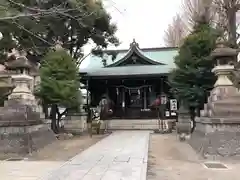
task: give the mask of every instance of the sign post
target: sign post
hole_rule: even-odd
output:
[[[170,110],[173,111],[177,111],[178,109],[177,100],[175,99],[170,99]]]

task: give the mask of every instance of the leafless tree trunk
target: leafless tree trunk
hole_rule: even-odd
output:
[[[225,32],[226,38],[231,45],[231,46],[236,47],[237,47],[238,36],[240,36],[237,33],[237,27],[238,27],[236,15],[237,13],[240,9],[240,0],[214,0],[214,4],[217,11],[218,17],[222,20],[221,24],[220,24],[224,32]]]

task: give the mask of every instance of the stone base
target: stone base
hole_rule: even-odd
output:
[[[107,131],[120,130],[158,130],[159,128],[159,123],[157,119],[114,119],[112,120],[106,120],[102,121],[100,128],[101,133],[102,132]],[[72,115],[67,117],[64,121],[64,129],[66,133],[78,134],[82,134],[88,131],[87,121],[86,120],[86,116],[82,116]],[[176,120],[170,119],[163,121],[163,128],[166,130],[172,130]]]
[[[240,119],[228,118],[201,118],[196,119],[196,128],[189,141],[189,144],[199,153],[205,158],[213,160],[214,159],[240,159]]]
[[[182,121],[176,123],[176,129],[178,134],[182,134],[182,133],[186,134],[190,134],[191,132],[191,121],[187,122],[180,122]]]
[[[87,119],[86,115],[79,115],[75,114],[77,115],[73,115],[67,116],[64,120],[64,131],[67,133],[71,133],[76,135],[80,135],[87,131],[88,127],[87,129]]]
[[[26,126],[16,127],[0,127],[0,153],[9,154],[14,154],[25,155],[32,152],[44,147],[45,145],[49,144],[55,140],[56,140],[56,138],[54,134],[47,124],[41,124],[39,125]]]

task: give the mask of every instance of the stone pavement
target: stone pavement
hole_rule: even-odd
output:
[[[146,180],[147,163],[148,155],[149,131],[119,131],[115,132],[106,138],[100,141],[82,153],[81,153],[65,163],[60,167],[50,173],[44,177],[43,177],[38,180]]]

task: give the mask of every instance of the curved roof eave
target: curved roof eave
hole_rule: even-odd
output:
[[[130,58],[133,53],[135,52],[139,57],[143,59],[149,63],[153,65],[166,65],[166,64],[155,61],[147,57],[143,54],[139,48],[137,43],[134,41],[135,42],[131,43],[129,51],[127,52],[125,56],[116,62],[105,67],[114,67],[119,65],[125,61],[129,58]]]

